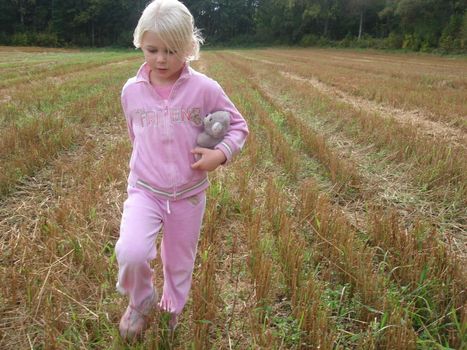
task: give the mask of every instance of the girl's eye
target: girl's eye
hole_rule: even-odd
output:
[[[170,55],[174,55],[175,53],[175,51],[169,50],[166,52]]]

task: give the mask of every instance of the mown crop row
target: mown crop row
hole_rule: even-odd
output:
[[[42,79],[59,76],[65,74],[95,68],[107,64],[120,62],[124,59],[131,60],[135,58],[134,54],[122,52],[123,53],[98,53],[94,55],[87,53],[68,54],[66,55],[61,54],[47,58],[42,61],[28,55],[28,60],[21,62],[21,56],[16,58],[11,56],[7,59],[12,63],[0,66],[0,89],[9,88],[16,85]],[[19,59],[20,63],[17,63]]]
[[[362,192],[366,181],[347,159],[342,159],[325,137],[315,130],[293,110],[287,110],[263,85],[252,80],[253,74],[245,69],[245,63],[214,53],[205,53],[199,67],[219,81],[248,121],[251,133],[244,150],[233,163],[212,175],[194,275],[192,294],[175,336],[168,333],[164,316],[157,313],[143,342],[129,347],[133,349],[193,348],[243,349],[248,348],[279,349],[370,349],[461,348],[465,346],[466,300],[464,289],[466,277],[459,259],[445,244],[436,230],[420,221],[407,225],[396,211],[374,205],[372,197]],[[0,347],[8,349],[23,348],[128,348],[118,337],[117,324],[127,301],[115,291],[116,265],[114,250],[123,200],[130,147],[118,99],[124,77],[133,74],[137,64],[108,66],[110,78],[93,98],[64,100],[62,109],[50,102],[51,117],[65,112],[71,119],[62,121],[63,132],[71,128],[78,133],[72,144],[61,144],[62,152],[37,165],[30,173],[36,175],[5,194],[0,210],[1,244],[2,248],[1,273],[3,302],[0,309]],[[367,200],[363,229],[358,229],[344,212],[347,201]],[[310,171],[309,162],[317,162],[324,171],[316,175]],[[319,181],[321,176],[339,189],[326,190]],[[38,123],[29,136],[34,139],[38,129],[46,130],[47,125]],[[92,81],[83,76],[83,87],[89,87]],[[156,276],[156,285],[161,286],[160,270]],[[322,108],[320,113],[326,115],[332,108]]]
[[[314,143],[310,147],[331,172],[341,167],[340,176],[351,181],[359,178],[357,167],[360,166],[350,157],[349,161],[342,160],[343,154],[331,155],[330,147],[323,147],[325,141],[313,132],[315,120],[320,120],[337,125],[333,128],[335,133],[343,133],[360,144],[377,148],[373,152],[374,156],[393,162],[393,168],[403,165],[407,170],[406,174],[410,175],[409,180],[421,189],[422,196],[433,201],[442,201],[444,220],[462,225],[465,220],[463,208],[465,207],[467,195],[466,178],[467,171],[464,159],[466,155],[465,148],[460,145],[453,145],[443,140],[424,137],[417,129],[401,125],[396,120],[382,119],[376,115],[365,113],[345,104],[337,103],[305,83],[292,80],[286,80],[281,76],[271,74],[271,69],[260,62],[247,61],[227,58],[231,64],[236,65],[245,74],[251,77],[257,89],[283,116],[283,123],[289,125],[289,130],[303,134],[302,143],[307,144]],[[281,97],[272,100],[270,91],[274,91],[273,95]],[[288,65],[290,70],[294,69],[292,65]],[[359,186],[353,186],[355,190]],[[372,193],[365,191],[367,195]]]
[[[2,162],[0,180],[0,197],[11,191],[14,185],[25,176],[29,175],[55,157],[60,152],[82,142],[87,136],[84,129],[91,127],[99,128],[99,125],[107,121],[120,112],[119,93],[120,88],[118,82],[122,81],[127,74],[128,67],[134,67],[134,63],[120,66],[111,76],[105,71],[97,72],[93,71],[88,74],[79,75],[77,79],[54,85],[52,89],[41,91],[31,102],[31,94],[23,93],[22,97],[0,107],[5,110],[4,122],[0,131],[0,158]]]
[[[53,168],[36,174],[40,187],[25,185],[22,191],[3,201],[1,214],[2,246],[2,301],[1,342],[2,348],[11,349],[31,346],[32,348],[99,347],[106,338],[105,334],[117,334],[113,324],[117,318],[123,305],[119,305],[113,295],[116,269],[113,248],[119,222],[115,213],[121,205],[121,192],[124,188],[125,156],[129,151],[128,143],[120,139],[110,138],[99,142],[90,140],[77,153],[62,157],[53,162]],[[113,127],[107,126],[107,131],[113,133],[123,133],[124,129],[117,124]]]
[[[368,224],[369,230],[367,239],[362,241],[359,234],[353,230],[340,213],[339,208],[334,208],[324,194],[315,195],[314,213],[308,223],[314,228],[307,233],[320,243],[317,252],[322,254],[330,267],[335,269],[333,278],[340,275],[341,283],[350,285],[355,293],[363,299],[363,321],[368,321],[377,315],[386,322],[396,304],[389,303],[385,296],[395,296],[395,303],[402,308],[397,312],[406,314],[405,321],[416,321],[415,329],[420,337],[419,342],[425,337],[431,338],[431,332],[441,332],[434,337],[440,336],[439,342],[453,341],[453,345],[462,340],[462,329],[455,327],[455,320],[463,316],[461,312],[465,299],[462,287],[463,276],[459,261],[445,247],[441,242],[438,235],[429,228],[421,225],[408,232],[398,225],[396,214],[376,211],[372,214],[376,219]],[[260,125],[264,125],[272,140],[271,144],[272,152],[287,171],[287,178],[294,180],[300,176],[288,173],[299,167],[290,167],[285,153],[294,154],[292,149],[284,149],[284,140],[265,119],[260,119]],[[434,309],[429,311],[444,320],[451,319],[446,323],[454,327],[450,331],[440,330],[439,324],[432,328],[437,317],[427,319],[425,306],[413,305],[422,295]],[[460,332],[454,341],[452,338],[452,332]],[[259,116],[264,115],[261,111],[253,111]],[[403,301],[407,302],[415,309],[410,309]],[[281,216],[275,211],[274,219]],[[243,85],[242,91],[250,90]],[[282,145],[279,153],[277,145]],[[368,248],[368,243],[372,245],[373,249]],[[278,201],[272,201],[276,207]],[[438,287],[450,285],[446,288],[438,288]],[[240,87],[235,85],[233,91]]]
[[[316,50],[312,51],[308,50],[265,50],[261,51],[248,52],[244,55],[253,58],[260,64],[274,63],[283,70],[287,71],[291,70],[305,77],[315,77],[324,82],[355,95],[387,104],[394,107],[422,110],[431,120],[442,121],[460,128],[465,131],[467,126],[464,119],[467,112],[464,101],[464,91],[466,87],[465,76],[465,65],[461,60],[445,61],[430,57],[414,59],[395,56],[382,57],[375,54],[364,57],[350,53]]]

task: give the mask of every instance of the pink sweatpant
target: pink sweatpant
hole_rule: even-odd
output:
[[[156,236],[163,226],[163,236],[161,244],[161,257],[163,265],[164,283],[160,306],[167,311],[180,314],[187,300],[190,290],[199,234],[206,203],[206,196],[204,191],[185,199],[170,201],[158,199],[145,190],[135,187],[128,187],[128,199],[125,201],[121,223],[119,239],[116,244],[116,255],[119,267],[117,289],[122,293],[129,296],[131,306],[138,307],[143,300],[152,294],[154,288],[153,281],[153,271],[148,263],[156,257]]]

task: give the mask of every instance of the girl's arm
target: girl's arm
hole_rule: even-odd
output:
[[[201,159],[190,166],[194,169],[209,171],[215,170],[220,164],[226,164],[242,149],[249,131],[245,120],[235,106],[230,100],[218,83],[216,83],[216,87],[219,92],[213,103],[209,109],[209,113],[212,113],[216,111],[227,111],[230,115],[230,124],[229,129],[224,138],[213,150],[207,148],[197,147],[191,152],[201,155]]]
[[[221,87],[219,85],[220,92],[211,113],[213,112],[222,110],[230,113],[230,127],[224,138],[219,144],[215,146],[215,149],[222,151],[226,159],[225,164],[227,164],[242,148],[249,132],[247,124],[245,120],[235,106],[230,100]]]
[[[127,113],[127,111],[126,100],[123,94],[122,92],[121,99],[121,103],[124,114],[126,120],[127,126],[128,131],[131,142],[133,144],[135,138],[131,122],[131,117],[130,119]]]

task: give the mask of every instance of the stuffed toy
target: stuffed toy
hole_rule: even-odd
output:
[[[230,114],[225,111],[217,111],[205,117],[203,122],[204,124],[204,131],[198,135],[197,140],[197,144],[201,147],[213,149],[219,142],[221,142],[224,136],[227,132],[230,125]]]

